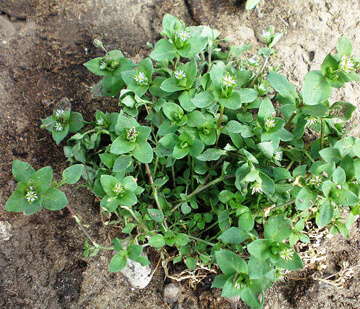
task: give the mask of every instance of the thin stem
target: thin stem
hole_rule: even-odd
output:
[[[217,131],[216,144],[217,146],[221,132],[222,120],[223,120],[224,110],[225,109],[223,105],[221,105],[220,110],[220,114],[217,127]]]
[[[156,157],[154,167],[154,174],[156,178],[156,173],[158,165],[159,157]]]
[[[295,162],[296,161],[291,161],[287,167],[286,169],[289,170],[290,170],[290,169]]]
[[[304,154],[309,158],[312,163],[315,163],[314,159],[309,155],[307,151],[303,151]]]
[[[206,244],[210,246],[215,246],[215,244],[199,238],[195,237],[191,235],[188,235],[188,237],[192,239]]]
[[[296,111],[294,111],[292,115],[291,115],[289,119],[284,126],[285,130],[286,129],[288,128],[295,117],[296,115]]]
[[[295,203],[295,199],[293,199],[280,205],[276,206],[275,207],[271,209],[271,211],[280,209],[284,207],[288,206],[294,203]]]
[[[164,212],[163,214],[162,208],[160,202],[158,198],[156,187],[154,184],[152,175],[150,169],[149,165],[146,162],[145,165],[146,169],[149,179],[150,183],[152,188],[153,194],[155,201],[156,204],[163,217],[164,217]],[[166,232],[168,229],[167,224],[165,219],[164,222],[164,228]]]
[[[100,247],[94,240],[86,230],[82,224],[81,221],[76,215],[70,205],[67,205],[66,207],[82,231],[86,236],[92,243],[94,246],[95,247]]]
[[[214,223],[209,226],[205,229],[201,231],[201,232],[196,235],[199,236],[210,230],[218,224],[218,221],[215,221]]]
[[[191,194],[187,195],[186,199],[189,200],[194,196],[199,193],[216,184],[226,179],[233,178],[236,176],[234,175],[230,175],[226,176],[222,176],[212,181],[205,185],[201,184],[203,185],[198,186],[196,190],[194,190]],[[172,213],[180,207],[183,203],[183,201],[182,201],[177,204],[177,205],[173,207],[171,211]]]
[[[249,88],[253,88],[253,87],[258,79],[260,75],[261,75],[265,68],[269,59],[269,57],[268,57],[266,58],[265,59],[265,60],[260,70],[254,78],[249,86]]]
[[[175,190],[176,186],[176,181],[175,178],[176,180],[175,172],[175,168],[173,164],[171,168],[172,176],[173,187]]]
[[[122,208],[128,211],[129,211],[129,212],[136,222],[142,227],[144,231],[148,232],[149,230],[147,228],[139,219],[130,207],[126,206],[119,206]]]
[[[321,121],[321,136],[320,145],[320,149],[323,149],[324,147],[324,137],[325,131],[324,133],[325,129],[325,119],[322,118]]]

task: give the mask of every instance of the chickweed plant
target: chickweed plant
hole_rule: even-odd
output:
[[[359,215],[360,140],[348,134],[345,125],[356,108],[348,102],[330,100],[333,88],[342,88],[346,82],[359,81],[359,58],[352,55],[352,45],[346,36],[339,40],[336,55],[327,55],[319,70],[308,72],[300,92],[276,68],[268,65],[276,53],[273,47],[281,35],[270,27],[263,32],[264,45],[255,57],[248,59],[243,55],[251,45],[221,48],[220,33],[207,26],[189,27],[171,15],[165,15],[161,40],[153,47],[149,57],[135,64],[117,50],[107,52],[101,41],[94,42],[106,55],[88,61],[84,67],[103,78],[93,89],[94,93],[104,96],[119,97],[120,112],[97,111],[93,121],[85,122],[80,113],[72,112],[69,102],[64,99],[55,108],[53,115],[43,120],[43,127],[51,132],[57,144],[67,138],[64,150],[71,166],[64,170],[60,183],[54,181],[51,166],[36,171],[27,163],[14,160],[13,173],[18,185],[6,204],[6,210],[30,215],[42,209],[57,210],[67,207],[87,237],[85,255],[95,256],[101,249],[115,251],[110,263],[110,272],[121,271],[130,259],[145,265],[150,264],[142,248],[149,246],[155,248],[166,262],[179,263],[194,273],[199,269],[219,270],[212,286],[221,289],[224,297],[238,296],[252,308],[261,308],[264,303],[264,291],[283,276],[283,271],[303,269],[303,263],[296,250],[298,242],[309,243],[305,224],[312,220],[319,228],[328,227],[333,234],[339,232],[349,238],[349,228]],[[81,179],[100,201],[101,213],[122,230],[111,246],[101,246],[92,239],[69,205],[61,185],[77,183]]]

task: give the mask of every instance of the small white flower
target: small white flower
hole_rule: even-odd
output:
[[[139,134],[135,128],[136,127],[133,127],[127,130],[126,131],[126,137],[129,141],[134,142],[135,142],[138,135]]]
[[[55,117],[60,118],[62,118],[64,116],[65,112],[63,109],[57,109],[55,112]]]
[[[359,182],[355,179],[351,181],[353,182],[352,183],[356,185],[359,185]]]
[[[289,261],[293,259],[294,254],[294,250],[293,249],[285,248],[280,252],[280,257],[285,261]]]
[[[281,151],[277,151],[274,156],[274,160],[279,161],[281,161],[282,157],[282,152]]]
[[[265,127],[269,129],[275,127],[276,123],[275,119],[273,118],[268,118],[265,122]]]
[[[54,130],[58,132],[62,132],[64,129],[63,125],[59,122],[57,122],[56,124],[55,122],[54,129]]]
[[[320,187],[322,183],[322,179],[321,176],[312,176],[309,181],[310,184],[318,188]]]
[[[262,33],[261,37],[263,38],[266,43],[268,43],[271,39],[271,35],[272,35],[270,31],[266,30],[265,29]]]
[[[349,56],[344,55],[341,57],[340,64],[340,68],[346,73],[350,73],[354,71],[355,69],[355,64]]]
[[[123,186],[119,183],[118,183],[114,186],[113,191],[114,192],[119,195],[120,194],[124,193],[125,190]]]
[[[256,193],[262,194],[263,193],[263,189],[261,184],[259,183],[255,183],[252,188],[252,193],[250,194],[254,195]]]
[[[190,33],[186,31],[182,30],[184,31],[182,31],[179,33],[179,37],[182,42],[186,42],[190,37]]]
[[[134,79],[137,84],[142,85],[146,85],[148,84],[148,80],[147,77],[146,77],[144,72],[139,71],[139,72],[136,73],[136,75],[134,75]]]
[[[268,90],[267,89],[263,84],[260,84],[258,88],[260,90],[264,92]]]
[[[324,178],[328,178],[328,174],[324,171],[323,170],[322,175]]]
[[[257,61],[255,59],[251,58],[249,60],[248,58],[248,63],[251,65],[257,65]]]
[[[238,283],[240,282],[236,282],[234,286],[236,290],[240,290],[244,288],[245,288],[245,284],[242,282]]]
[[[29,204],[31,204],[37,200],[38,198],[38,196],[37,192],[32,188],[34,187],[29,187],[25,196],[25,197]]]
[[[183,71],[185,70],[179,70],[181,69],[177,70],[174,72],[175,77],[177,80],[181,80],[185,78],[186,76],[185,72]]]
[[[286,276],[286,275],[285,271],[281,269],[277,269],[276,272],[276,277],[278,281],[284,281],[284,280]]]
[[[234,76],[233,76],[228,73],[222,78],[222,83],[227,87],[231,87],[235,85],[236,84]]]
[[[97,119],[97,125],[102,126],[104,123],[104,119],[101,117]]]
[[[319,118],[318,117],[310,116],[306,118],[306,126],[313,125],[315,125],[319,120]]]

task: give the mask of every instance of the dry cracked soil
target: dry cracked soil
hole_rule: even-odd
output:
[[[26,160],[36,168],[52,164],[57,179],[67,165],[61,146],[56,146],[47,132],[40,128],[40,119],[51,113],[54,104],[64,97],[69,98],[75,111],[81,111],[88,120],[98,109],[117,110],[116,99],[99,100],[91,95],[90,89],[98,80],[84,68],[83,63],[100,54],[92,44],[93,39],[100,38],[108,49],[118,49],[135,62],[149,54],[146,43],[154,43],[159,37],[162,17],[166,12],[175,15],[190,25],[207,24],[217,29],[234,44],[252,43],[254,50],[261,45],[260,33],[270,24],[285,32],[277,47],[278,53],[275,62],[293,83],[300,87],[306,73],[312,69],[318,69],[327,53],[334,51],[338,39],[343,33],[353,41],[355,53],[360,54],[360,5],[358,0],[263,0],[255,10],[248,12],[244,10],[244,3],[225,0],[0,0],[0,199],[0,307],[9,309],[22,308],[140,308],[170,308],[163,300],[163,291],[165,283],[163,270],[158,268],[150,285],[142,291],[131,287],[122,275],[108,273],[109,254],[101,254],[93,258],[83,258],[83,239],[75,223],[67,211],[53,212],[44,211],[28,217],[4,212],[5,201],[16,187],[11,174],[12,159]],[[266,293],[265,308],[317,308],[360,308],[360,277],[357,266],[360,259],[360,224],[356,222],[349,240],[339,236],[315,239],[308,257],[309,263],[304,271],[290,274]],[[66,193],[73,208],[90,228],[91,235],[101,243],[107,243],[108,228],[103,225],[98,206],[91,193],[81,188],[67,187]],[[189,282],[182,282],[180,296],[172,308],[232,308],[231,304],[221,298],[219,291],[210,289],[211,281],[211,276],[202,281],[195,290]],[[345,88],[337,92],[334,97],[360,105],[360,84],[348,84]],[[356,126],[360,116],[357,112],[350,125],[358,136],[359,131]],[[338,272],[349,268],[340,285],[336,282]],[[151,263],[154,270],[158,258],[155,253]],[[249,308],[240,302],[237,308]],[[320,256],[321,262],[313,263]]]

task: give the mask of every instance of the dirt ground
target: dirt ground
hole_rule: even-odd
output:
[[[253,43],[254,50],[261,45],[260,34],[267,26],[272,25],[286,33],[277,47],[279,52],[275,62],[299,88],[308,70],[318,69],[324,57],[335,49],[337,41],[343,33],[353,41],[355,53],[360,54],[360,5],[358,0],[263,0],[256,10],[246,13],[243,3],[228,0],[0,0],[0,205],[0,308],[104,308],[170,308],[163,301],[164,276],[162,269],[158,269],[150,285],[144,290],[133,289],[120,274],[110,274],[107,269],[110,256],[102,253],[94,258],[84,258],[82,249],[84,238],[67,211],[53,212],[44,211],[29,217],[4,212],[5,202],[16,187],[11,175],[12,159],[26,160],[36,168],[52,165],[58,179],[63,168],[67,167],[61,146],[56,146],[49,134],[40,128],[40,119],[50,114],[55,103],[65,96],[69,98],[75,111],[81,111],[88,120],[98,109],[117,110],[117,99],[100,100],[91,95],[90,88],[98,80],[83,67],[83,63],[100,54],[92,45],[93,38],[100,38],[107,48],[122,50],[126,56],[137,62],[149,53],[145,43],[158,40],[163,14],[170,13],[177,16],[189,25],[208,24],[217,29],[234,44]],[[360,259],[360,223],[356,222],[349,240],[339,236],[331,238],[325,237],[313,242],[312,253],[308,259],[323,258],[318,264],[310,263],[306,270],[290,274],[266,293],[266,308],[315,308],[360,308],[360,277],[357,266]],[[90,233],[100,243],[107,244],[108,228],[103,226],[98,207],[91,193],[85,190],[68,187],[66,191],[69,201],[84,223],[91,226]],[[187,282],[182,282],[180,299],[172,308],[232,308],[228,302],[220,298],[219,291],[210,289],[211,278],[206,278],[195,291]],[[336,98],[360,105],[360,84],[348,84],[344,89],[336,93]],[[320,280],[340,272],[344,281],[338,286],[335,276],[326,281]],[[358,112],[351,124],[357,136],[360,131],[356,126],[360,117]],[[241,302],[237,308],[249,308]],[[156,255],[152,265],[155,269]]]

